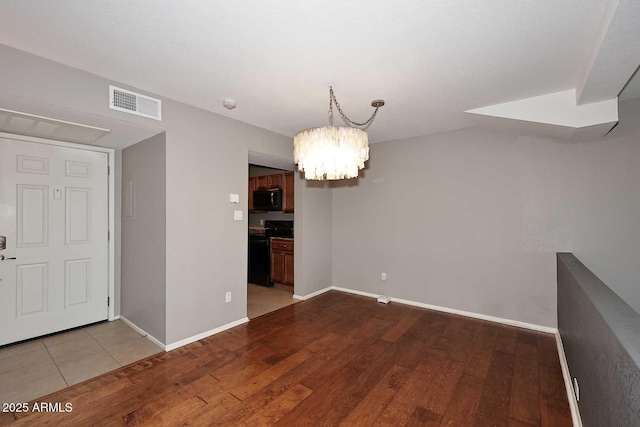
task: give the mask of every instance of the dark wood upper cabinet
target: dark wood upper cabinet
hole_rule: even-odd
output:
[[[294,213],[294,195],[295,191],[294,186],[294,172],[286,172],[275,174],[251,177],[249,179],[249,185],[248,208],[250,212],[255,212],[253,209],[253,191],[255,190],[269,188],[282,188],[283,192],[283,211],[287,213]]]
[[[259,189],[268,188],[268,176],[264,175],[266,176],[258,176],[254,177],[255,179],[256,185],[256,189]]]
[[[253,211],[253,193],[255,189],[256,191],[256,179],[252,177],[250,179],[249,177],[248,190],[248,209],[250,212]]]
[[[283,186],[282,184],[283,192],[283,197],[284,201],[283,206],[283,212],[294,212],[294,172],[288,172],[283,174],[282,173],[283,181]]]
[[[267,184],[268,188],[281,188],[282,186],[282,174],[276,174],[272,175],[268,175],[267,178]]]

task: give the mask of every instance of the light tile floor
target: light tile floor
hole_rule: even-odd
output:
[[[248,286],[247,298],[248,304],[247,308],[248,318],[251,319],[276,310],[283,307],[299,302],[299,300],[293,299],[293,292],[275,287],[265,287],[256,285],[249,283]]]
[[[159,347],[132,329],[121,320],[106,322],[32,341],[0,349],[0,402],[27,402],[118,368],[162,351]]]

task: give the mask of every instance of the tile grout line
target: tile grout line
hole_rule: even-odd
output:
[[[159,347],[155,343],[148,338],[147,335],[143,335],[138,331],[137,331],[121,319],[113,323],[119,322],[128,330],[132,331],[136,333],[137,339],[131,342],[131,344],[122,348],[125,349],[132,349],[141,344],[141,340],[147,343],[152,344],[156,347]],[[91,335],[94,339],[107,353],[111,358],[115,360],[118,366],[122,367],[127,365],[136,361],[130,362],[121,363],[117,360],[115,355],[109,351],[101,344],[99,340]],[[117,326],[109,329],[110,330],[116,330]]]
[[[68,388],[69,384],[66,378],[61,371],[55,359],[51,354],[48,347],[45,343],[44,340],[41,340],[41,341],[47,352],[49,356],[53,362],[60,375]]]
[[[123,366],[100,342],[92,335],[88,333],[88,334],[103,350],[111,359],[115,361],[119,368]]]

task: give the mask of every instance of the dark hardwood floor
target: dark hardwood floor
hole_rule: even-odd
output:
[[[73,404],[73,411],[66,413],[32,413],[0,414],[0,424],[38,426],[83,425],[138,425],[327,426],[332,425],[355,426],[571,426],[571,418],[554,337],[528,330],[392,303],[385,306],[369,298],[333,291],[253,320],[249,323],[173,351],[158,355],[38,400]]]

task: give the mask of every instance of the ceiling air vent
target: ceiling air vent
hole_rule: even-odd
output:
[[[126,112],[137,115],[158,120],[161,120],[161,100],[153,98],[140,94],[110,85],[109,87],[110,99],[110,108],[116,110]]]

